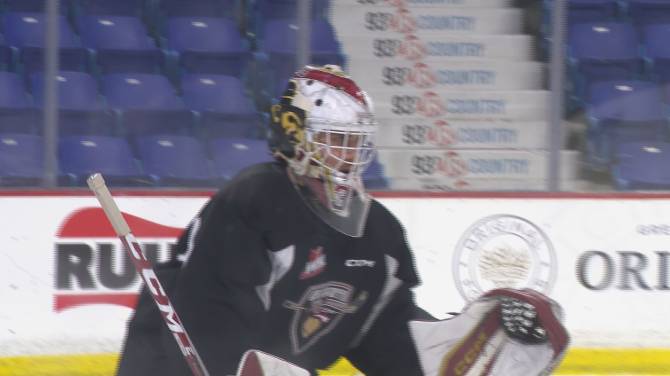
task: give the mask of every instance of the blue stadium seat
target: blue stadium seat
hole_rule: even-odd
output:
[[[188,134],[192,133],[192,116],[183,103],[166,77],[159,75],[142,73],[132,74],[117,73],[102,76],[102,93],[107,99],[108,106],[120,115],[125,132],[131,137],[146,133],[159,134],[167,133]]]
[[[4,35],[0,34],[0,70],[6,70],[10,69],[12,60],[12,54],[11,50],[6,41]]]
[[[663,23],[670,23],[670,2],[666,0],[627,0],[628,4],[628,12],[631,19],[634,24],[641,28],[652,24]]]
[[[113,120],[103,103],[101,96],[99,95],[95,79],[87,73],[79,72],[60,72],[56,78],[59,98],[59,134],[90,134],[111,135],[115,132]],[[44,99],[45,77],[43,73],[36,73],[31,76],[31,90],[37,107],[44,107]]]
[[[95,59],[101,73],[137,72],[156,73],[163,64],[163,53],[156,45],[140,19],[136,17],[97,15],[95,16],[81,16],[78,23],[84,46],[94,51]]]
[[[643,61],[639,49],[637,33],[631,24],[623,23],[588,23],[572,25],[569,32],[569,58],[572,78],[576,86],[575,93],[579,99],[583,99],[586,90],[592,82],[622,79],[635,79],[642,69]]]
[[[217,73],[238,76],[244,73],[250,57],[249,47],[241,36],[234,21],[223,18],[201,17],[190,18],[186,16],[168,19],[167,36],[168,46],[173,51],[179,54],[179,66],[188,72],[211,73]]]
[[[668,112],[663,101],[663,93],[660,87],[653,83],[641,81],[607,81],[593,84],[590,89],[590,96],[588,108],[590,123],[587,132],[587,144],[589,148],[589,159],[597,165],[606,165],[610,163],[619,145],[624,142],[665,140],[668,135]]]
[[[5,134],[0,134],[0,186],[32,186],[39,185],[43,178],[44,170],[43,141],[41,136],[26,134],[15,134],[7,133]]]
[[[187,74],[182,77],[182,88],[183,98],[187,107],[199,115],[199,127],[207,138],[226,137],[258,137],[261,128],[259,115],[250,99],[245,93],[244,85],[238,78],[231,76],[203,74]]]
[[[288,79],[296,69],[296,61],[295,56],[297,52],[296,40],[297,28],[294,21],[284,19],[268,21],[265,25],[264,37],[259,46],[260,56],[267,60],[265,69],[270,71],[263,74],[263,81],[269,81],[269,85],[265,89],[270,97],[275,97],[282,92]],[[311,24],[311,63],[316,65],[333,64],[344,65],[344,58],[332,26],[326,19],[315,19]]]
[[[36,13],[6,13],[3,17],[3,27],[7,43],[19,50],[19,59],[25,70],[31,72],[42,70],[44,65],[43,52],[45,45],[45,30],[46,22],[44,14]],[[61,70],[76,71],[85,69],[86,61],[86,52],[76,35],[67,22],[64,16],[59,16],[60,66]]]
[[[160,4],[162,12],[168,17],[228,17],[232,18],[240,5],[240,0],[219,0],[215,1],[209,0],[162,0]]]
[[[583,23],[600,22],[612,22],[616,20],[620,11],[618,0],[568,0],[568,25]],[[553,8],[553,0],[544,0],[544,9],[545,21],[551,20],[551,12]]]
[[[362,176],[363,181],[366,188],[380,190],[389,188],[389,184],[384,173],[384,168],[377,158],[374,158],[370,164],[364,172]]]
[[[30,100],[22,79],[18,74],[9,72],[0,72],[0,133],[35,133],[38,129],[38,121],[37,110]]]
[[[123,186],[148,185],[152,183],[146,175],[142,173],[137,162],[134,158],[129,143],[124,138],[94,135],[82,136],[71,135],[61,137],[59,141],[59,159],[61,172],[69,177],[71,185],[82,186],[90,174],[97,172],[103,173],[108,185]]]
[[[265,38],[264,25],[268,22],[275,20],[282,20],[294,22],[297,18],[298,14],[298,0],[254,0],[250,5],[247,11],[246,18],[249,24],[249,28],[257,38]],[[311,17],[313,20],[328,19],[328,13],[331,1],[329,0],[311,0]]]
[[[228,181],[234,177],[239,171],[249,166],[254,164],[273,160],[265,140],[240,138],[219,138],[211,141],[209,145],[210,152],[212,155],[215,176],[224,181]]]
[[[0,4],[3,10],[7,11],[16,12],[43,12],[45,8],[45,0],[2,0]]]
[[[144,0],[72,0],[76,2],[76,6],[80,9],[81,13],[91,15],[108,15],[131,16],[140,16],[144,8]]]
[[[170,135],[142,136],[137,139],[138,147],[138,154],[145,170],[157,185],[164,186],[208,186],[213,184],[213,177],[209,168],[209,164],[204,148],[195,137]]]
[[[670,143],[660,141],[652,142],[635,142],[623,143],[619,145],[616,157],[616,161],[612,168],[612,175],[616,188],[620,190],[666,190],[670,189],[670,169],[666,167],[670,165]]]
[[[649,65],[649,70],[653,79],[663,83],[670,83],[670,43],[667,42],[670,40],[670,23],[665,24],[656,24],[648,26],[644,28],[643,39],[645,57],[648,61]]]

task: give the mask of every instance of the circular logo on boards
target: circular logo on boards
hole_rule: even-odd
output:
[[[552,244],[544,232],[530,221],[515,215],[499,214],[481,219],[467,229],[457,244],[453,258],[453,275],[457,288],[464,299],[469,302],[475,300],[486,291],[497,288],[531,288],[546,294],[550,292],[555,282],[557,271],[556,255]]]

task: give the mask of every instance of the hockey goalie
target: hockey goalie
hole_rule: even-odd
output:
[[[286,90],[270,110],[269,150],[275,161],[252,165],[238,174],[207,202],[179,239],[173,261],[156,266],[156,271],[210,375],[273,376],[315,375],[343,356],[366,376],[454,376],[469,375],[532,376],[548,373],[557,365],[569,344],[558,304],[532,290],[499,289],[487,293],[464,308],[460,314],[448,320],[434,320],[414,303],[413,288],[420,283],[402,225],[391,212],[365,191],[362,175],[374,159],[374,135],[382,125],[375,120],[372,102],[366,93],[336,66],[306,67],[293,75]],[[117,375],[186,376],[191,372],[145,289],[130,321]]]

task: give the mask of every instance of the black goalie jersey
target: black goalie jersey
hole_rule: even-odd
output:
[[[324,223],[305,205],[280,164],[269,163],[255,166],[245,171],[213,197],[179,240],[177,260],[157,267],[157,272],[166,286],[187,331],[212,376],[233,375],[244,350],[258,349],[283,358],[311,371],[325,368],[343,355],[368,376],[421,375],[420,368],[407,323],[417,312],[410,289],[418,283],[413,260],[400,223],[377,201],[372,202],[363,237],[354,238],[341,234]],[[143,292],[129,327],[118,371],[118,375],[190,375],[189,371],[173,338],[167,330],[149,296]]]

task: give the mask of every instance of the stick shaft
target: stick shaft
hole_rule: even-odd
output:
[[[106,215],[131,259],[138,273],[147,287],[164,320],[166,325],[173,335],[182,353],[194,376],[210,376],[207,371],[180,319],[155,273],[149,260],[145,257],[139,244],[134,237],[106,185],[103,178],[99,173],[90,176],[87,182],[90,188],[95,194]]]

